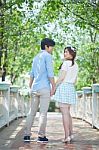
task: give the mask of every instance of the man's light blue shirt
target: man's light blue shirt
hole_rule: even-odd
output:
[[[36,91],[44,88],[50,89],[50,83],[49,78],[54,77],[53,66],[52,62],[52,58],[51,54],[46,51],[47,50],[42,50],[38,55],[34,57],[32,65],[32,69],[30,73],[30,75],[34,80],[33,79],[32,91]]]

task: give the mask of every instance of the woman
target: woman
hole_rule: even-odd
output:
[[[56,82],[56,90],[54,98],[54,100],[58,102],[59,104],[60,109],[62,113],[63,124],[65,133],[65,140],[64,138],[63,142],[70,142],[73,136],[72,134],[73,134],[72,122],[72,118],[70,114],[70,109],[71,105],[76,103],[76,93],[74,85],[76,81],[77,77],[78,70],[78,66],[76,62],[75,61],[76,53],[76,49],[73,47],[69,46],[64,49],[64,61],[62,65],[61,66],[60,70],[60,74]]]

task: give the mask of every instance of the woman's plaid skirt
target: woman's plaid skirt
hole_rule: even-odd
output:
[[[76,93],[75,88],[73,83],[69,83],[65,82],[67,83],[62,83],[57,87],[54,97],[53,95],[53,100],[56,100],[54,101],[59,102],[69,104],[75,104],[76,102]]]

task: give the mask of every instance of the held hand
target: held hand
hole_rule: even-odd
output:
[[[52,94],[50,94],[51,96],[55,95],[55,93],[57,89],[57,87],[61,84],[56,84],[56,86],[52,89],[50,93]]]
[[[55,94],[56,88],[54,88],[56,87],[52,88],[50,92],[50,96],[53,96]]]

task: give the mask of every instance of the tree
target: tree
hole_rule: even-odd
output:
[[[7,75],[10,75],[11,81],[13,84],[17,78],[21,74],[30,70],[33,57],[36,55],[40,48],[40,42],[42,38],[47,37],[53,38],[56,42],[56,46],[55,50],[53,54],[54,56],[54,63],[56,76],[58,73],[58,67],[62,61],[60,57],[63,52],[64,46],[68,44],[71,44],[77,47],[79,56],[77,60],[80,66],[81,71],[79,84],[78,87],[81,88],[81,86],[86,84],[86,81],[88,85],[98,81],[98,62],[97,64],[98,56],[97,58],[98,52],[98,43],[99,19],[98,15],[99,9],[99,1],[83,0],[44,0],[40,1],[27,0],[29,1],[22,0],[18,1],[10,0],[8,1],[0,1],[0,25],[1,23],[0,32],[0,49],[1,67],[4,66],[7,71]],[[82,81],[81,81],[83,74],[86,80]],[[95,65],[97,69],[92,70],[93,66]],[[86,61],[87,56],[89,59]],[[91,60],[89,64],[89,62],[90,58]],[[87,71],[87,74],[84,72]],[[95,78],[91,76],[95,76]]]

